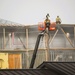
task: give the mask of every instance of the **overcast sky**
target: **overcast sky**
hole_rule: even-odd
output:
[[[56,16],[59,15],[62,21],[62,23],[75,24],[75,0],[0,0],[0,18],[8,20],[19,23],[24,24],[38,24],[36,23],[41,22],[45,19],[45,16],[48,12],[50,15],[51,21],[55,21]]]

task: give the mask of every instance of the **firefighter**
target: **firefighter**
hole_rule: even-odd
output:
[[[61,24],[61,20],[59,16],[57,16],[56,20],[56,24]]]
[[[46,16],[46,18],[44,22],[47,29],[48,28],[49,30],[50,25],[50,21],[49,17],[50,17],[48,13]]]

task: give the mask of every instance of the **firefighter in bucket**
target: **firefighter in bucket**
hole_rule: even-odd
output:
[[[56,22],[51,22],[49,18],[50,17],[48,13],[46,16],[46,20],[45,18],[44,22],[39,22],[38,26],[38,30],[43,31],[45,30],[50,31],[54,31],[56,29],[55,25],[56,27]]]
[[[44,20],[45,28],[48,28],[49,31],[50,25],[50,21],[49,17],[50,17],[48,13],[46,16],[45,22]]]

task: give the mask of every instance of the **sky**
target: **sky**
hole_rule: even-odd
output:
[[[62,21],[62,23],[67,24],[75,24],[75,0],[0,0],[0,18],[3,19],[18,23],[28,25],[34,24],[38,24],[38,22],[43,22],[47,13],[51,14],[50,15],[51,22],[55,21],[56,17],[59,15]]]

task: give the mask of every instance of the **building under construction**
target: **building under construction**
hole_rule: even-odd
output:
[[[6,69],[7,72],[7,69],[23,69],[21,72],[24,73],[26,73],[26,71],[32,75],[35,75],[33,72],[32,74],[32,70],[30,71],[28,70],[30,66],[30,64],[32,57],[36,42],[38,34],[41,32],[39,31],[38,30],[38,24],[36,25],[24,25],[12,22],[6,20],[0,19],[0,69]],[[63,67],[62,63],[59,63],[60,62],[70,62],[73,64],[67,64],[68,68],[67,69],[72,65],[74,69],[75,64],[71,62],[75,62],[75,25],[73,24],[58,24],[60,25],[56,25],[56,29],[53,31],[49,31],[49,38],[45,33],[45,35],[41,37],[38,50],[37,53],[34,65],[35,73],[37,71],[38,74],[36,74],[37,75],[39,74],[40,75],[45,75],[43,74],[48,75],[44,72],[46,71],[41,70],[38,72],[35,68],[44,68],[51,69],[47,66],[49,66],[52,64],[48,62],[54,62],[61,64],[61,66],[65,69],[65,64]],[[61,75],[71,75],[73,72],[73,74],[74,75],[74,71],[71,69],[72,70],[67,70],[68,72],[65,71],[66,72]],[[57,69],[54,67],[50,66],[53,68],[55,68],[52,72]],[[53,63],[52,65],[54,64],[57,68],[57,65]],[[69,71],[71,71],[72,73],[70,73],[68,74]],[[40,64],[43,63],[43,62],[45,61],[45,63],[44,64]],[[41,74],[39,73],[42,73],[42,71],[45,73]],[[64,71],[62,68],[61,70],[64,72]],[[2,75],[2,70],[0,71]],[[48,70],[47,74],[48,72],[52,73]],[[51,74],[55,75],[57,74],[53,74],[53,73]],[[15,74],[14,72],[12,75]],[[22,72],[23,70],[25,71],[23,72]],[[57,71],[56,73],[58,74]],[[47,40],[48,38],[48,42]],[[8,75],[8,73],[6,74]],[[26,75],[28,75],[27,73]],[[59,67],[60,69],[60,66]],[[58,70],[59,72],[59,69]]]

